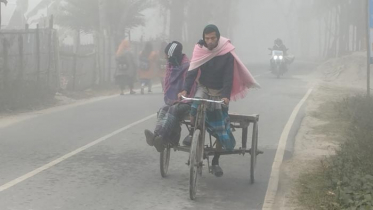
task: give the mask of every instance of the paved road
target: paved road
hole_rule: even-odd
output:
[[[249,176],[250,156],[225,156],[221,158],[221,165],[225,173],[222,178],[216,178],[205,171],[199,183],[198,200],[189,201],[188,190],[188,168],[185,164],[189,155],[185,153],[172,153],[168,179],[162,179],[159,172],[159,155],[154,148],[147,146],[143,132],[144,128],[154,128],[155,117],[139,122],[137,121],[153,115],[162,104],[162,95],[159,88],[155,88],[153,95],[117,96],[106,99],[40,115],[0,129],[0,210],[51,210],[55,209],[88,210],[118,210],[127,209],[131,210],[202,209],[206,210],[245,209],[261,209],[266,192],[272,164],[280,136],[289,117],[297,103],[302,99],[310,86],[306,79],[311,73],[311,64],[294,64],[291,71],[284,78],[276,79],[266,71],[267,65],[261,64],[250,66],[254,75],[256,75],[263,89],[251,91],[245,99],[231,104],[231,112],[243,114],[261,114],[259,148],[266,153],[258,157],[255,185],[249,184]],[[74,151],[96,140],[101,141],[82,151]],[[301,116],[299,116],[292,131],[292,137],[296,132]],[[288,145],[288,154],[291,154],[291,138]],[[57,159],[59,164],[45,165]],[[68,159],[58,159],[66,154],[70,154]],[[106,136],[121,128],[125,128],[120,132]],[[22,176],[26,179],[21,182],[15,179]],[[240,132],[235,132],[236,139],[240,139]],[[39,172],[33,170],[43,167]]]

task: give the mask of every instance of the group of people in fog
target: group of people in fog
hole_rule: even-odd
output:
[[[164,80],[166,73],[167,58],[163,55],[163,51],[167,44],[165,41],[160,44],[160,50],[154,50],[152,42],[147,42],[142,50],[139,55],[134,55],[131,49],[129,40],[124,39],[120,44],[116,53],[116,63],[117,65],[115,75],[115,80],[116,84],[120,87],[120,95],[124,95],[124,90],[128,87],[130,91],[130,94],[137,94],[134,90],[134,85],[136,81],[139,81],[141,89],[141,94],[144,94],[147,90],[148,94],[152,92],[152,84],[153,80],[159,78],[162,85],[162,89],[164,89]]]

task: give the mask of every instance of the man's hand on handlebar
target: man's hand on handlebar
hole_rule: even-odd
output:
[[[230,102],[231,101],[227,98],[223,98],[221,99],[223,100],[219,101],[206,100],[206,98],[205,101],[212,102],[222,102],[226,105],[228,106]],[[187,94],[187,91],[183,91],[179,93],[178,96],[179,100],[185,99]],[[204,100],[204,99],[194,99],[197,100]]]
[[[187,91],[183,90],[185,91],[183,91],[178,94],[178,98],[181,100],[183,95],[185,98],[187,94]]]
[[[227,98],[222,98],[223,102],[224,100],[225,105],[229,105],[230,100]]]

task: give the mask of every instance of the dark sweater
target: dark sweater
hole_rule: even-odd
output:
[[[234,59],[233,55],[230,53],[221,56],[217,56],[212,59],[200,67],[200,68],[189,71],[186,78],[184,89],[189,93],[198,75],[198,70],[201,69],[201,75],[199,79],[199,83],[207,88],[218,90],[222,89],[222,98],[226,98],[230,99],[230,97],[233,81]]]

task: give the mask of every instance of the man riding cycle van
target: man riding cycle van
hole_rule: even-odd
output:
[[[228,150],[233,150],[235,146],[235,140],[230,127],[230,122],[228,113],[230,100],[234,100],[239,98],[243,98],[248,88],[259,86],[249,71],[239,59],[235,52],[235,48],[227,38],[221,36],[218,27],[214,25],[207,25],[203,32],[203,39],[198,42],[195,47],[183,90],[179,93],[179,97],[185,96],[190,94],[194,83],[198,80],[198,87],[194,97],[218,101],[224,101],[224,105],[213,103],[207,104],[206,117],[206,128],[209,133],[218,140],[216,146],[217,151],[212,161],[212,171],[215,176],[220,177],[223,175],[223,171],[219,164],[220,155],[218,151],[223,149]],[[200,102],[196,101],[192,103],[191,114],[191,122],[194,126],[194,120]],[[191,136],[182,142],[186,145],[190,145]]]

